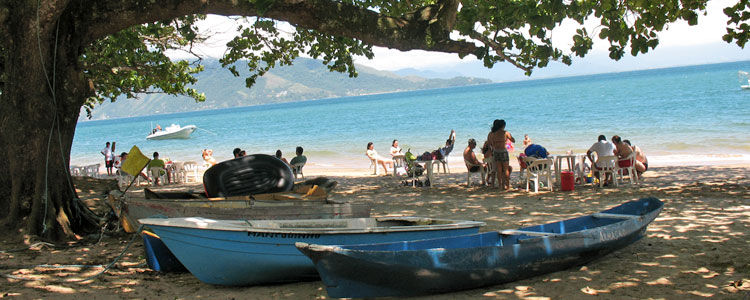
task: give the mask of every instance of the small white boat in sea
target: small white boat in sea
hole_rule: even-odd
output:
[[[146,139],[151,140],[176,139],[186,139],[190,138],[190,135],[198,128],[194,125],[189,125],[182,127],[177,124],[172,124],[163,130],[159,130],[154,132],[146,137]]]
[[[750,89],[750,75],[748,72],[740,71],[739,70],[738,75],[739,79],[741,83],[748,83],[745,85],[741,85],[741,88],[744,89]]]

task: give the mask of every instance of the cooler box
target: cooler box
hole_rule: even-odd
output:
[[[561,172],[561,190],[564,191],[573,191],[574,189],[574,173],[569,171],[564,171],[566,172]]]

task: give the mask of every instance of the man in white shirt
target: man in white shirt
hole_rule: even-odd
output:
[[[608,156],[614,156],[615,146],[611,143],[609,143],[604,135],[600,135],[598,138],[598,142],[594,143],[587,152],[587,156],[592,162],[592,171],[594,171],[594,175],[598,177],[598,170],[604,167],[615,167],[611,162],[603,162],[608,165],[602,165],[595,162],[591,155],[593,152],[597,152],[597,157]],[[609,180],[609,175],[605,180],[605,185]]]
[[[110,142],[106,142],[106,147],[100,151],[105,158],[105,167],[109,176],[113,175],[112,174],[112,169],[114,161],[114,159],[110,146]]]

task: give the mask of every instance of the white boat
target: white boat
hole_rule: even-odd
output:
[[[198,128],[194,125],[189,125],[182,127],[179,125],[173,124],[162,130],[156,131],[146,137],[146,139],[151,140],[176,139],[186,139],[190,138],[190,135]]]

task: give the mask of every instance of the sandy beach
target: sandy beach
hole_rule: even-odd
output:
[[[645,237],[634,244],[586,265],[507,284],[447,294],[426,296],[419,299],[750,299],[750,242],[747,235],[750,231],[750,165],[678,166],[662,166],[651,168],[641,184],[610,187],[577,186],[574,191],[529,193],[517,190],[502,193],[496,188],[474,186],[466,187],[466,167],[452,163],[451,174],[436,174],[434,185],[428,188],[402,187],[400,178],[370,175],[373,170],[305,168],[306,178],[326,176],[339,182],[332,199],[373,203],[373,216],[392,215],[414,215],[446,218],[479,220],[488,224],[479,231],[498,230],[554,221],[596,212],[636,198],[657,197],[665,203],[663,212],[649,227]],[[207,285],[188,273],[158,273],[146,268],[141,239],[123,233],[104,236],[99,243],[65,248],[36,244],[37,240],[13,241],[4,232],[0,256],[0,273],[6,276],[0,280],[0,298],[21,299],[224,299],[328,299],[321,281],[250,287],[227,287]],[[113,180],[76,178],[76,187],[81,198],[100,215],[109,210],[103,203],[105,193],[117,185]],[[132,244],[113,267],[99,277],[81,282],[65,282],[89,277],[101,271],[101,267],[85,268],[77,265],[106,265],[119,256],[132,239]],[[171,184],[159,189],[203,189],[199,184],[185,185]]]

